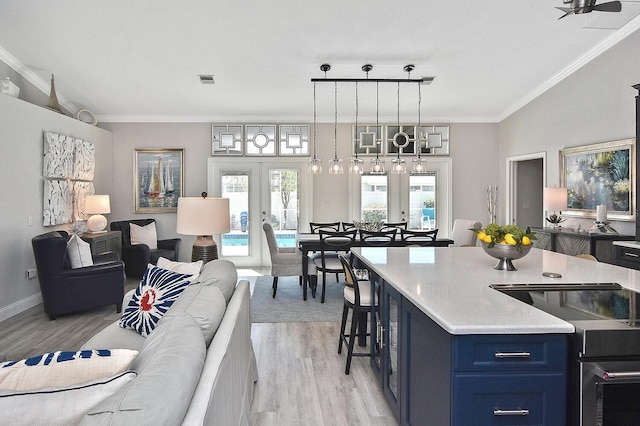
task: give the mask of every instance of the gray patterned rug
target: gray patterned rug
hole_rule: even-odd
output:
[[[335,282],[335,275],[327,278],[327,284],[325,300],[325,304],[320,303],[321,295],[321,285],[319,281],[317,294],[315,300],[312,296],[309,289],[307,301],[302,300],[302,287],[298,284],[298,277],[279,277],[276,297],[272,299],[272,276],[257,276],[251,302],[251,314],[252,322],[257,323],[294,322],[313,322],[340,321],[343,307],[343,290],[344,284]]]

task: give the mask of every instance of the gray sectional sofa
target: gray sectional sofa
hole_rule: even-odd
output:
[[[249,282],[244,280],[237,282],[237,274],[234,264],[225,260],[215,260],[206,264],[200,275],[180,296],[148,337],[142,337],[135,330],[121,328],[114,322],[83,345],[83,349],[113,348],[133,349],[140,351],[129,368],[137,373],[133,380],[91,408],[82,419],[81,424],[94,425],[250,425],[250,408],[257,371],[255,357],[251,341],[250,302]],[[125,308],[131,296],[131,291],[122,302]]]

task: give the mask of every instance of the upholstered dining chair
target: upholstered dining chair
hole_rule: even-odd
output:
[[[309,286],[311,288],[313,297],[315,297],[317,286],[317,274],[315,265],[312,260],[308,259],[308,275],[304,278],[302,269],[303,255],[293,247],[278,247],[275,235],[272,225],[265,221],[263,228],[267,242],[271,259],[271,276],[273,277],[272,288],[272,297],[275,298],[277,290],[278,281],[278,277],[283,276],[298,276],[301,285],[303,279],[308,280]]]
[[[354,352],[354,345],[356,337],[370,336],[365,327],[358,332],[358,324],[360,324],[362,318],[366,324],[367,315],[371,312],[372,306],[378,308],[378,301],[376,296],[371,294],[371,285],[369,281],[359,281],[356,276],[348,260],[343,256],[339,254],[338,258],[340,261],[345,275],[344,302],[341,324],[338,353],[342,353],[343,343],[347,345],[347,357],[345,371],[347,375],[350,373],[350,367],[353,356],[370,356],[370,351],[362,352]],[[349,310],[352,310],[351,323],[349,334],[345,333]]]
[[[470,246],[475,246],[477,239],[475,232],[470,229],[483,226],[480,222],[472,220],[461,219],[457,219],[454,222],[451,237],[454,243],[450,245],[451,247]]]
[[[326,282],[326,273],[332,273],[339,274],[343,272],[343,268],[339,259],[337,253],[347,253],[355,241],[357,231],[355,229],[348,231],[319,231],[320,245],[320,257],[313,259],[316,267],[317,271],[322,272],[322,288],[321,303],[325,302]]]
[[[427,231],[405,230],[404,229],[400,231],[401,236],[401,240],[404,244],[409,245],[426,246],[433,245],[435,242],[437,237],[438,229],[435,229]]]

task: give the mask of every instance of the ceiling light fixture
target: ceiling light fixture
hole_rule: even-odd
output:
[[[393,165],[391,171],[396,174],[402,174],[406,173],[406,163],[404,159],[400,158],[400,154],[403,149],[409,145],[409,137],[406,132],[402,131],[400,123],[400,82],[397,82],[397,131],[393,138],[393,143],[397,150],[397,158],[392,160]],[[414,65],[406,65],[403,70],[408,73],[408,79],[410,79],[410,72],[414,69]]]
[[[376,122],[375,135],[376,153],[376,158],[371,160],[371,165],[370,174],[384,174],[385,160],[379,158],[379,154],[381,150],[381,133],[379,123],[379,82],[376,82]]]
[[[313,158],[309,160],[308,169],[311,174],[322,174],[322,164],[321,159],[317,158],[316,154],[317,136],[317,115],[316,92],[316,83],[314,80],[313,91]],[[320,68],[325,74],[331,68],[329,64],[322,64]]]
[[[334,82],[334,145],[334,158],[329,163],[329,174],[343,174],[343,159],[338,159],[337,152],[337,124],[338,120],[337,105],[337,94],[338,96],[337,82]]]
[[[355,157],[349,160],[349,170],[350,174],[363,174],[363,165],[364,161],[358,157],[358,150],[360,143],[360,134],[358,130],[359,101],[358,90],[358,81],[355,84],[355,103],[356,107],[355,112],[355,116],[354,137],[351,143],[355,143],[354,150]],[[368,73],[365,69],[366,67],[370,67],[370,65],[366,65],[362,68]]]
[[[426,173],[426,161],[421,156],[423,136],[421,125],[421,85],[419,84],[417,85],[418,91],[418,121],[416,130],[415,135],[415,141],[417,156],[412,159],[413,166],[411,171],[415,174],[422,174]],[[425,143],[426,145],[426,138]]]

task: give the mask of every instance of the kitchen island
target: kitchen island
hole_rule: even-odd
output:
[[[493,270],[497,261],[478,247],[442,248],[404,248],[361,248],[352,250],[363,265],[371,271],[372,284],[380,296],[380,323],[372,321],[372,341],[379,341],[379,345],[372,345],[372,369],[378,374],[388,401],[402,424],[466,425],[473,424],[565,424],[567,413],[567,358],[569,337],[575,330],[571,324],[488,287],[492,284],[532,283],[615,282],[638,291],[640,283],[635,271],[602,263],[593,262],[535,248],[525,257],[514,261],[517,271]],[[558,272],[563,278],[544,278],[543,272]]]

